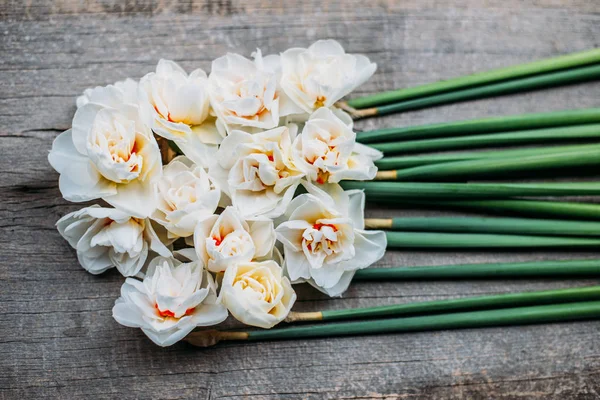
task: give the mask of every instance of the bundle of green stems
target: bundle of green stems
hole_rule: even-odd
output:
[[[450,79],[423,85],[385,92],[348,100],[338,105],[351,112],[354,117],[358,118],[396,113],[462,101],[471,100],[565,85],[599,79],[600,75],[600,49],[594,49],[585,51],[508,67]]]
[[[313,322],[309,325],[294,326],[264,330],[225,331],[209,330],[193,332],[185,339],[192,345],[204,347],[213,345],[221,341],[295,340],[310,338],[376,334],[385,334],[448,329],[468,329],[499,326],[519,325],[596,319],[600,318],[600,286],[472,297],[354,309],[326,310],[301,313],[295,312],[289,313],[288,323]],[[340,320],[348,320],[345,322],[334,322]]]
[[[404,207],[451,208],[495,214],[517,214],[521,217],[422,217],[366,218],[365,228],[385,230],[389,249],[571,249],[595,251],[600,247],[600,204],[557,201],[557,197],[600,196],[600,181],[519,183],[493,182],[489,180],[563,173],[588,172],[600,167],[600,107],[498,117],[375,130],[357,134],[357,141],[382,151],[385,157],[375,163],[379,170],[374,182],[345,181],[341,183],[344,189],[363,189],[368,201]],[[309,324],[264,330],[222,331],[200,331],[191,333],[186,340],[193,345],[208,346],[223,340],[251,341],[292,339],[487,327],[596,319],[600,318],[600,285],[533,292],[500,294],[351,309],[291,312],[286,321],[291,324],[304,322]],[[600,49],[586,51],[414,87],[366,96],[338,104],[357,118],[395,113],[449,103],[600,79]],[[456,279],[567,278],[600,276],[600,259],[567,259],[504,263],[378,268],[372,267],[356,272],[353,282]],[[524,145],[530,147],[501,149],[497,147]]]

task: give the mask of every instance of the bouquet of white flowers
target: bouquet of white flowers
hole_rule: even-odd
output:
[[[386,236],[382,231],[364,230],[364,193],[359,190],[344,191],[338,183],[343,180],[372,180],[378,172],[374,162],[383,156],[379,151],[357,143],[351,117],[334,105],[372,75],[377,66],[362,55],[347,54],[337,41],[321,40],[306,48],[292,48],[278,55],[263,56],[258,49],[250,59],[231,53],[213,61],[210,75],[198,68],[189,74],[173,61],[160,60],[155,71],[146,75],[139,82],[129,79],[107,86],[88,89],[79,98],[71,129],[56,137],[48,160],[60,174],[59,187],[64,198],[75,203],[103,199],[108,205],[94,205],[64,216],[57,224],[60,233],[76,251],[82,267],[95,275],[115,266],[127,279],[113,309],[113,317],[124,326],[141,328],[150,339],[160,346],[168,346],[182,339],[196,327],[221,323],[230,314],[245,324],[269,329],[286,318],[297,297],[291,284],[306,282],[331,296],[340,296],[347,288],[355,272],[377,262],[386,250]],[[173,158],[173,148],[182,154]]]

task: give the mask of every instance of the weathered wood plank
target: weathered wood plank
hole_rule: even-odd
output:
[[[328,37],[340,40],[349,51],[366,53],[380,66],[377,75],[360,89],[360,94],[405,86],[598,46],[600,31],[600,6],[594,0],[463,1],[450,5],[444,1],[308,1],[275,2],[254,0],[194,1],[155,0],[117,1],[42,0],[0,2],[0,193],[0,366],[0,398],[233,398],[511,398],[598,398],[600,357],[597,322],[462,331],[252,344],[229,344],[201,351],[182,344],[166,349],[157,348],[138,331],[120,326],[111,318],[111,308],[123,279],[114,271],[95,278],[78,266],[74,252],[55,230],[54,223],[61,216],[82,206],[61,200],[56,175],[45,160],[54,136],[71,125],[75,96],[88,86],[104,85],[129,76],[138,78],[152,69],[160,57],[173,58],[187,68],[200,66],[208,70],[212,59],[230,50],[248,55],[259,45],[266,54]],[[494,281],[363,283],[352,286],[342,299],[329,299],[311,288],[299,286],[298,310],[331,309],[593,284],[594,280],[563,281]],[[360,129],[516,113],[598,106],[600,84],[593,83],[461,104],[360,122]],[[388,252],[381,266],[530,260],[567,257],[588,257],[594,254],[525,252],[497,253],[411,252]],[[386,209],[369,206],[368,216],[438,214],[430,211]]]

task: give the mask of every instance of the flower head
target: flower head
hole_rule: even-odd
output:
[[[151,132],[140,120],[137,106],[125,103],[122,91],[114,86],[110,85],[102,88],[96,88],[88,103],[78,108],[74,116],[72,129],[64,132],[55,139],[48,159],[53,168],[60,173],[59,187],[64,198],[70,201],[79,202],[101,198],[110,204],[136,217],[144,218],[151,214],[155,207],[154,196],[154,180],[161,175],[162,168],[159,148]]]
[[[205,72],[201,69],[196,69],[189,75],[175,62],[161,59],[157,65],[156,72],[150,73],[143,77],[140,82],[139,94],[142,119],[156,134],[175,142],[186,155],[200,166],[206,167],[214,161],[214,154],[225,133],[219,130],[214,118],[210,116],[209,99],[207,89],[208,80]]]
[[[219,118],[229,126],[251,127],[262,129],[270,129],[278,126],[280,117],[303,112],[289,100],[279,86],[280,60],[278,55],[263,56],[258,49],[253,61],[237,54],[230,53],[213,61],[209,81],[209,90],[212,106]]]
[[[272,218],[280,216],[285,210],[292,198],[304,174],[293,163],[291,151],[291,144],[296,132],[296,125],[280,127],[270,130],[254,134],[250,134],[242,131],[233,131],[222,143],[217,156],[219,163],[210,170],[211,175],[218,179],[225,191],[231,198],[233,204],[244,217],[262,216]]]
[[[164,246],[149,220],[135,218],[117,209],[104,208],[94,205],[66,215],[57,222],[57,227],[60,233],[77,252],[78,259],[83,268],[93,274],[99,274],[115,266],[123,276],[134,276],[141,270],[145,263],[150,249],[164,256],[170,256],[171,252]]]
[[[315,287],[331,296],[337,296],[346,290],[356,270],[368,267],[383,256],[386,246],[386,237],[382,231],[365,231],[363,214],[364,206],[364,193],[360,191],[344,191],[336,185],[331,197],[322,197],[312,194],[302,194],[292,201],[286,212],[287,221],[279,225],[276,229],[277,238],[283,244],[286,263],[286,270],[292,282],[306,281]]]
[[[146,276],[143,281],[130,278],[126,280],[121,289],[121,297],[117,299],[113,308],[113,316],[117,322],[125,326],[140,328],[155,343],[160,346],[169,346],[182,339],[196,327],[215,325],[227,319],[227,311],[225,307],[217,303],[216,288],[212,277],[204,270],[198,262],[183,263],[171,258],[157,257],[151,262]]]
[[[202,167],[197,166],[190,160],[182,155],[172,160],[168,165],[163,168],[163,175],[157,183],[157,208],[151,217],[167,229],[171,238],[186,237],[193,235],[194,229],[198,221],[213,214],[216,210],[221,196],[221,192],[218,186],[208,175]]]
[[[264,218],[245,220],[241,217],[234,207],[228,207],[219,215],[215,215],[204,219],[199,222],[194,233],[194,246],[199,259],[203,261],[209,271],[214,272],[220,272],[237,263],[244,262],[271,257],[275,241],[275,234],[272,220]]]
[[[282,268],[274,261],[265,261],[263,262],[246,262],[233,265],[225,271],[219,296],[222,302],[236,319],[246,324],[263,328],[270,328],[285,319],[296,299],[296,295],[288,279],[282,275]]]
[[[128,104],[137,105],[138,103],[138,82],[132,79],[128,78],[124,80],[114,83],[114,88],[119,92],[118,96],[120,102]],[[83,94],[76,99],[77,109],[90,102],[94,103],[99,101],[105,95],[103,87],[100,86],[86,89]]]
[[[308,180],[321,184],[328,183],[336,183],[344,179],[361,180],[372,180],[378,171],[373,161],[382,157],[380,152],[355,142],[356,135],[348,124],[327,108],[321,108],[312,114],[306,123],[301,135],[297,136],[293,144],[293,158],[295,163],[306,175]]]
[[[319,40],[307,48],[291,48],[282,53],[281,57],[282,69],[281,85],[285,92],[293,102],[308,114],[321,107],[330,107],[343,97],[359,86],[372,76],[376,69],[376,64],[370,62],[368,58],[362,55],[347,54],[339,43],[334,40]]]

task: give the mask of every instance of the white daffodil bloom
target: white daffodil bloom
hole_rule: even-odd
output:
[[[187,156],[200,166],[206,167],[214,162],[214,154],[224,135],[224,130],[219,130],[215,118],[210,115],[209,98],[207,89],[208,81],[206,73],[201,69],[197,69],[188,75],[176,62],[160,59],[155,72],[149,73],[141,79],[139,86],[140,112],[143,120],[156,134],[175,142],[183,152]]]
[[[53,168],[60,173],[59,188],[64,198],[69,201],[80,202],[101,198],[113,206],[139,218],[145,218],[155,210],[154,191],[154,180],[162,174],[160,151],[152,133],[140,120],[137,106],[124,103],[124,93],[114,86],[110,85],[102,88],[96,88],[86,104],[77,109],[73,120],[72,129],[62,133],[54,141],[48,159]]]
[[[198,222],[193,237],[194,246],[198,257],[211,272],[223,272],[232,265],[242,262],[271,258],[275,242],[275,235],[273,221],[266,218],[260,218],[249,220],[244,220],[234,207],[227,207],[221,214],[212,216]]]
[[[378,171],[373,161],[379,159],[383,156],[381,152],[355,142],[356,135],[346,121],[341,120],[333,111],[326,108],[320,108],[311,115],[304,127],[301,135],[297,136],[293,144],[292,154],[296,166],[305,173],[308,180],[321,184],[328,183],[336,183],[342,180],[372,180]]]
[[[372,76],[376,69],[376,64],[371,62],[368,58],[362,55],[347,54],[339,43],[334,40],[319,40],[307,48],[291,48],[281,54],[282,73],[281,86],[290,99],[306,112],[310,113],[321,107],[332,107],[336,102],[362,84]]]
[[[116,82],[113,86],[119,91],[121,92],[121,102],[128,104],[137,105],[138,103],[138,82],[132,79],[128,78],[124,80]],[[76,99],[77,109],[90,102],[95,102],[95,99],[103,96],[103,87],[99,86],[98,87],[86,89],[83,94]]]
[[[217,303],[216,288],[212,276],[197,262],[183,263],[171,258],[157,257],[151,261],[146,276],[143,281],[131,278],[127,279],[121,289],[121,297],[117,299],[113,308],[113,317],[119,323],[128,327],[140,328],[154,343],[160,346],[169,346],[181,340],[195,328],[199,326],[209,326],[217,324],[225,320],[228,314],[226,308],[222,305]]]
[[[276,228],[277,238],[284,245],[285,268],[293,283],[305,281],[330,296],[340,296],[347,288],[356,270],[367,267],[383,257],[387,242],[383,231],[364,231],[364,192],[355,190],[345,192],[335,184],[336,189],[331,192],[332,197],[325,195],[321,197],[311,194],[303,194],[297,197],[291,202],[285,215],[288,220]]]
[[[303,110],[296,106],[279,87],[279,79],[281,72],[280,57],[276,55],[263,56],[257,48],[253,61],[237,54],[230,53],[213,61],[209,81],[209,89],[211,104],[217,116],[228,126],[241,127],[250,127],[262,129],[272,129],[279,125],[280,117],[303,112]]]
[[[58,230],[61,234],[77,252],[78,259],[83,268],[93,274],[99,274],[115,266],[123,276],[133,276],[140,272],[146,261],[149,249],[163,256],[170,256],[171,252],[165,247],[148,219],[141,219],[135,218],[120,210],[109,208],[104,208],[94,205],[69,214],[61,218],[57,223]]]
[[[209,176],[202,167],[196,165],[186,157],[180,156],[172,160],[168,165],[164,167],[162,176],[157,183],[157,208],[151,217],[167,229],[169,238],[186,237],[193,235],[196,224],[201,220],[212,215],[217,209],[221,196],[221,192],[218,186]]]
[[[294,165],[291,152],[292,141],[296,134],[296,125],[291,125],[254,134],[250,134],[242,131],[233,131],[223,141],[217,155],[218,163],[209,170],[210,174],[216,179],[244,218],[259,216],[274,218],[282,215],[293,196],[304,174]]]
[[[262,262],[244,262],[230,266],[224,273],[219,298],[235,318],[245,324],[268,329],[284,320],[290,311],[296,299],[296,295],[287,277],[283,276],[281,267],[274,261],[270,260]]]

